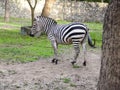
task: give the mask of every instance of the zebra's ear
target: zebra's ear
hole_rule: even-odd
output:
[[[39,21],[38,15],[37,17],[35,17],[33,21]]]
[[[39,16],[36,17],[39,18]]]
[[[36,21],[39,21],[39,16],[37,16],[36,19]]]

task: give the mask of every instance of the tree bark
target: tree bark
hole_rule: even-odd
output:
[[[120,90],[120,0],[111,0],[111,2],[110,2],[107,10],[105,16],[104,20],[103,33],[103,41],[102,52],[102,56],[101,67],[99,80],[97,90]]]
[[[5,0],[5,13],[4,20],[5,22],[9,22],[9,7],[10,9],[9,4],[9,0]]]
[[[44,16],[48,16],[47,17],[50,15],[50,11],[53,5],[56,0],[45,0],[45,4],[43,10],[42,9],[42,14],[40,15]]]

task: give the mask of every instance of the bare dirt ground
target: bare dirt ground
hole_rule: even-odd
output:
[[[32,62],[21,64],[16,63],[8,64],[4,62],[0,62],[0,90],[96,90],[96,87],[99,75],[100,65],[101,50],[94,51],[90,50],[88,51],[87,60],[87,65],[86,67],[82,65],[83,60],[82,53],[81,54],[78,59],[77,65],[79,65],[79,68],[73,68],[70,62],[73,55],[73,51],[72,53],[70,49],[69,51],[66,52],[61,54],[61,61],[56,65],[52,63],[51,64],[52,57],[50,58],[41,58],[37,61],[36,62]]]

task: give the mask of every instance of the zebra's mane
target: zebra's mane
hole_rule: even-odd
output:
[[[57,24],[57,22],[52,18],[51,18],[44,16],[37,16],[38,19],[42,18],[50,20],[53,22],[55,23],[53,24]]]

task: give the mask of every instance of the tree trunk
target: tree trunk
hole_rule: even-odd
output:
[[[105,16],[104,20],[104,24],[103,29],[104,29],[103,34],[103,41],[102,52],[102,56],[101,67],[99,80],[97,90],[120,90],[120,0],[111,0],[111,2],[110,2],[107,10]]]
[[[101,0],[102,4],[104,1],[105,0]]]
[[[5,13],[4,20],[5,22],[9,22],[9,7],[10,9],[9,4],[9,0],[5,0]]]
[[[48,17],[50,13],[50,11],[53,5],[56,0],[45,0],[45,4],[43,10],[42,9],[42,14],[40,15],[44,16],[47,16]]]

